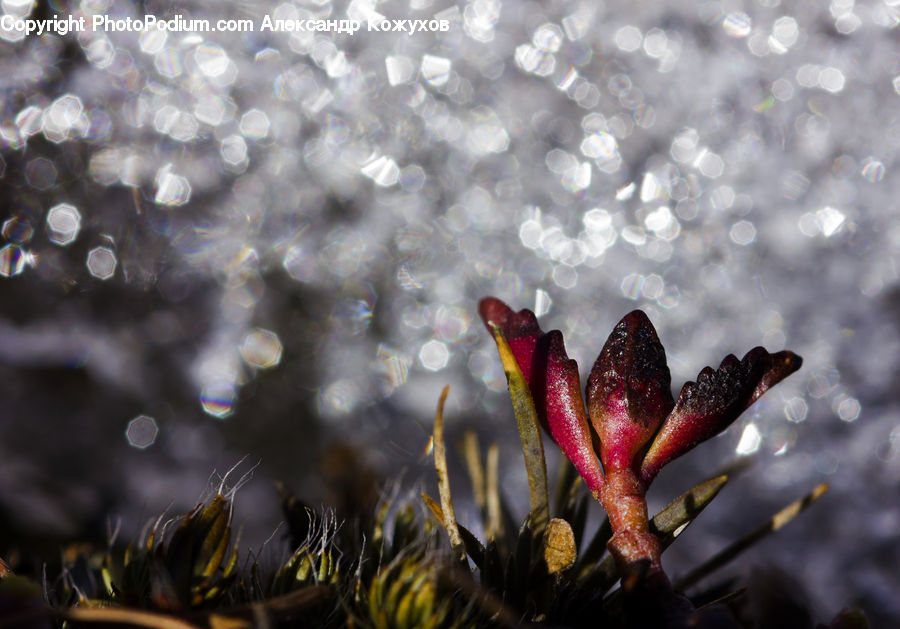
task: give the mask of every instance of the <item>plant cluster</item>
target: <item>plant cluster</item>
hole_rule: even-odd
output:
[[[417,513],[413,500],[384,499],[374,508],[363,507],[342,524],[331,514],[316,515],[284,487],[279,486],[292,552],[272,570],[251,554],[241,563],[238,540],[231,535],[234,492],[221,487],[182,519],[157,519],[137,543],[123,548],[112,534],[105,549],[76,544],[64,552],[63,574],[40,584],[16,574],[0,559],[0,626],[13,628],[90,627],[157,627],[162,629],[316,627],[377,629],[545,626],[554,627],[715,627],[786,626],[784,605],[764,611],[748,609],[746,591],[727,579],[699,591],[696,586],[750,546],[787,523],[826,491],[823,484],[671,583],[662,568],[662,554],[723,489],[729,478],[721,474],[686,491],[651,519],[647,511],[645,491],[663,465],[721,431],[761,395],[800,366],[800,358],[790,352],[769,353],[757,347],[740,360],[729,355],[716,370],[706,368],[673,399],[664,351],[649,319],[639,310],[628,315],[614,328],[588,378],[585,405],[576,363],[568,359],[559,331],[543,333],[531,311],[514,312],[499,300],[486,298],[479,310],[496,342],[508,380],[529,479],[529,514],[519,523],[500,490],[498,447],[482,450],[474,433],[467,433],[462,449],[485,536],[484,542],[455,519],[444,434],[445,389],[438,404],[432,441],[439,497],[421,496],[429,517]],[[566,456],[551,502],[543,448],[542,427]],[[860,611],[844,610],[825,629],[854,629],[868,626]],[[598,530],[588,531],[588,510],[593,499],[603,505],[608,517]],[[808,620],[790,626],[813,627]]]

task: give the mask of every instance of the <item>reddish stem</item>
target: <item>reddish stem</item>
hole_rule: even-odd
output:
[[[631,469],[610,470],[606,476],[606,481],[600,492],[600,501],[608,516],[613,533],[607,547],[616,560],[621,574],[626,574],[628,566],[643,560],[650,561],[649,572],[662,572],[660,540],[649,529],[649,520],[645,496],[646,487]]]

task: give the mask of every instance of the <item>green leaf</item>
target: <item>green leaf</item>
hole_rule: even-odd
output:
[[[540,425],[531,392],[508,344],[500,329],[495,325],[491,327],[508,382],[508,386],[522,444],[529,484],[531,524],[535,532],[542,532],[549,519],[549,506],[547,473]]]
[[[674,500],[654,517],[650,524],[650,531],[662,539],[664,549],[683,531],[685,526],[691,523],[715,497],[728,481],[728,476],[722,475],[701,483],[683,494]]]

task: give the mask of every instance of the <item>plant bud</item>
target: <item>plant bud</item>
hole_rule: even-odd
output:
[[[653,326],[644,312],[636,310],[623,317],[609,336],[591,372],[587,386],[588,410],[591,421],[601,440],[601,460],[606,472],[631,468],[637,464],[636,460],[645,445],[653,436],[674,405],[670,387],[671,380],[664,351]]]

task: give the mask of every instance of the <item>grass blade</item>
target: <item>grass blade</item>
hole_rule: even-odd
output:
[[[435,469],[438,475],[440,500],[444,527],[447,531],[452,548],[460,559],[465,560],[466,553],[464,543],[460,535],[452,503],[450,488],[443,428],[444,424],[443,410],[449,391],[449,386],[445,386],[441,394],[435,417],[433,440]]]
[[[493,538],[503,538],[505,534],[503,523],[502,510],[499,489],[499,448],[495,443],[488,448],[487,459],[486,500],[486,510],[487,516],[485,526],[485,533],[487,541]]]
[[[484,512],[486,506],[485,475],[484,468],[482,464],[479,444],[477,434],[472,430],[467,430],[464,435],[463,446],[463,452],[466,465],[472,487],[475,502],[479,509]]]
[[[675,588],[682,591],[692,586],[708,575],[730,562],[744,551],[769,534],[781,528],[823,495],[829,487],[826,483],[822,483],[813,489],[810,493],[779,511],[761,526],[744,536],[680,578],[675,584]]]

